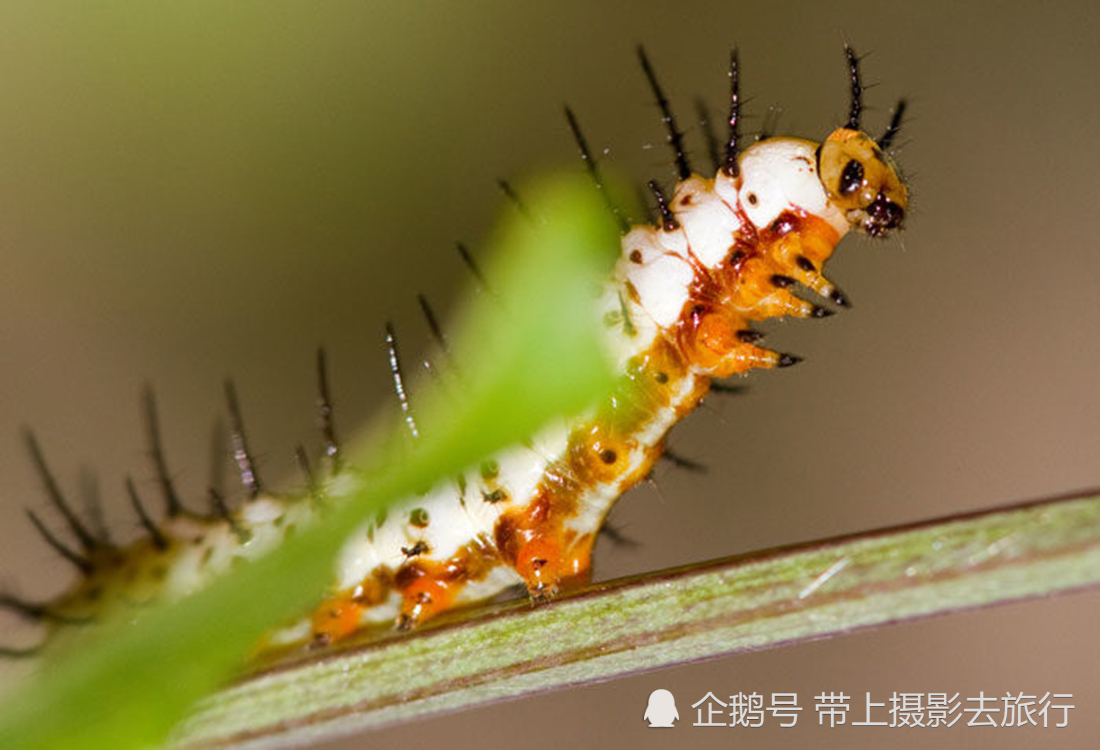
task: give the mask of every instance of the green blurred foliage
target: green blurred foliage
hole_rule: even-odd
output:
[[[70,750],[139,748],[160,741],[193,702],[239,669],[249,648],[266,629],[299,613],[318,600],[331,573],[333,551],[356,525],[390,501],[423,487],[434,478],[452,475],[493,450],[527,436],[549,417],[583,408],[611,390],[612,376],[604,355],[592,294],[617,246],[617,232],[589,183],[554,179],[527,188],[536,221],[517,216],[498,234],[497,261],[488,268],[499,295],[484,295],[467,312],[467,322],[456,338],[457,375],[464,381],[461,396],[428,398],[420,412],[424,435],[412,449],[402,447],[401,460],[379,461],[399,450],[375,444],[350,448],[369,477],[355,497],[333,509],[319,523],[287,540],[278,551],[239,568],[196,595],[175,605],[153,607],[122,628],[111,628],[45,664],[36,680],[10,702],[0,722],[0,747]]]

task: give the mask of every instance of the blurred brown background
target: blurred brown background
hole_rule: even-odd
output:
[[[634,45],[645,43],[702,163],[704,158],[691,107],[697,93],[721,109],[728,47],[739,44],[752,131],[772,104],[782,109],[779,131],[819,138],[843,120],[847,98],[841,46],[848,39],[866,56],[868,123],[877,132],[898,95],[909,96],[912,110],[897,151],[915,196],[909,226],[899,241],[847,240],[830,270],[856,306],[831,320],[777,326],[772,343],[808,357],[797,369],[754,376],[747,396],[712,399],[673,433],[671,446],[711,467],[704,477],[665,468],[618,507],[612,519],[639,548],[599,547],[600,578],[1063,492],[1100,483],[1099,246],[1094,225],[1100,190],[1097,12],[1092,3],[1032,4],[882,3],[847,11],[834,4],[714,3],[532,4],[262,3],[85,9],[3,5],[0,16],[0,582],[24,593],[46,593],[64,584],[70,572],[33,533],[21,508],[45,502],[17,432],[32,424],[68,492],[76,494],[80,465],[94,466],[119,536],[137,531],[120,489],[127,471],[151,491],[138,408],[141,384],[156,384],[172,467],[194,504],[208,482],[210,437],[225,374],[236,377],[253,442],[269,480],[294,477],[292,449],[301,440],[314,447],[312,356],[319,342],[330,350],[339,425],[345,433],[390,400],[380,334],[384,318],[397,319],[411,353],[427,341],[413,295],[423,290],[446,311],[466,277],[451,245],[459,237],[476,244],[502,203],[493,180],[578,161],[560,110],[568,100],[606,162],[638,180],[672,177],[660,124],[635,61]],[[1100,599],[1091,594],[984,611],[650,674],[349,738],[330,747],[523,746],[643,747],[812,744],[816,746],[1092,747],[1099,727],[1100,685],[1095,638]],[[1076,707],[1064,729],[924,729],[817,728],[811,698],[824,689],[882,701],[893,692],[1074,693]],[[806,711],[793,731],[690,728],[690,704],[707,693],[798,691]],[[676,735],[645,731],[641,717],[649,692],[661,686],[677,695],[683,720]],[[28,636],[6,619],[0,632],[9,643]]]

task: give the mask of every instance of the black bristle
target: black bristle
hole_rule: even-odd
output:
[[[49,500],[65,519],[67,525],[86,553],[90,552],[99,546],[93,534],[91,534],[68,504],[61,491],[54,476],[46,463],[36,438],[31,430],[25,428],[24,436],[32,461],[45,487]]]
[[[533,216],[525,202],[521,198],[510,182],[504,179],[498,179],[497,184],[504,194],[522,215],[529,221],[533,221]]]
[[[40,603],[29,602],[7,593],[0,593],[0,609],[5,609],[18,615],[28,620],[36,621],[47,619],[48,615],[48,609],[44,604]]]
[[[58,539],[32,510],[26,509],[27,514],[32,523],[46,541],[56,552],[75,566],[86,576],[93,572],[93,565],[89,559],[71,550]]]
[[[669,462],[679,468],[695,473],[707,473],[708,469],[704,464],[682,456],[680,454],[673,452],[666,448],[661,455],[661,459]]]
[[[174,517],[185,511],[176,490],[167,466],[159,425],[158,412],[154,392],[151,386],[146,385],[144,389],[143,405],[145,417],[147,437],[150,458],[153,462],[156,475],[161,489],[167,517]]]
[[[479,266],[473,257],[466,245],[460,241],[456,241],[455,246],[463,262],[470,271],[481,288],[492,294],[491,288],[488,284]]]
[[[406,558],[412,558],[430,552],[430,546],[423,540],[418,540],[410,547],[401,547],[402,552]]]
[[[617,546],[624,547],[637,547],[641,545],[637,540],[627,536],[618,528],[613,524],[605,520],[598,533],[599,536],[607,538],[610,542]]]
[[[415,421],[405,385],[396,333],[393,324],[388,321],[385,325],[388,359],[395,392],[399,401],[403,418],[410,433],[414,439],[419,437],[419,432]]]
[[[748,392],[750,386],[739,384],[732,384],[712,382],[709,389],[713,393],[725,395],[742,395]]]
[[[639,46],[637,50],[640,62],[660,110],[662,118],[667,130],[667,140],[673,152],[679,180],[684,180],[691,176],[692,171],[687,159],[683,143],[683,135],[678,129],[668,101],[661,88],[643,47]]]
[[[629,231],[629,224],[619,209],[610,198],[605,186],[596,161],[592,155],[582,131],[576,118],[570,107],[566,105],[564,109],[567,121],[584,163],[591,179],[602,198],[606,207],[612,215],[622,233]]]
[[[60,614],[55,612],[45,603],[28,601],[9,593],[0,593],[0,609],[5,609],[25,619],[33,621],[47,621],[51,623],[65,625],[77,625],[88,624],[93,620],[89,617],[78,617]]]
[[[661,222],[662,228],[666,231],[673,231],[679,228],[679,224],[668,204],[665,196],[661,188],[655,180],[650,180],[647,184],[655,199],[657,207],[661,217]]]
[[[899,132],[907,104],[906,100],[900,99],[897,104],[892,115],[890,122],[887,127],[882,136],[878,139],[877,143],[881,149],[885,150],[889,149]]]
[[[433,339],[443,352],[449,355],[450,349],[434,310],[424,294],[418,293],[417,298],[420,308],[428,326]]]
[[[734,178],[740,175],[739,159],[740,135],[739,136],[740,113],[739,74],[737,48],[731,49],[729,74],[730,80],[730,105],[728,121],[728,135],[723,170],[730,177]]]
[[[163,551],[168,548],[170,542],[149,516],[138,494],[131,478],[126,476],[125,482],[126,488],[132,504],[141,524],[158,550]]]
[[[862,95],[863,91],[859,68],[859,60],[851,46],[845,45],[844,49],[849,71],[850,83],[850,105],[849,116],[845,127],[851,130],[859,130],[862,107]]]
[[[338,470],[340,449],[335,430],[333,405],[330,395],[326,354],[324,348],[318,348],[316,361],[318,384],[318,394],[317,401],[318,419],[324,443],[324,454],[331,463],[333,470]]]
[[[299,444],[296,447],[295,453],[297,462],[305,480],[310,497],[315,506],[320,507],[323,505],[323,500],[319,486],[316,481],[306,452],[303,446]]]
[[[230,510],[222,495],[213,488],[208,488],[208,494],[212,509],[216,515],[225,521],[238,539],[242,544],[248,541],[250,535],[239,523]]]
[[[238,467],[241,480],[251,499],[257,498],[262,493],[262,483],[258,474],[253,456],[249,448],[241,412],[235,386],[232,380],[226,379],[224,388],[230,425],[230,436],[233,458]]]

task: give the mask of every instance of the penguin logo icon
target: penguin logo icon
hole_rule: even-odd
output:
[[[657,689],[650,694],[647,707],[643,719],[649,721],[649,727],[673,727],[674,723],[679,717],[673,694],[669,691],[664,689]]]

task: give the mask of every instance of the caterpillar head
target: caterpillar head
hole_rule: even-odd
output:
[[[817,155],[819,176],[830,202],[844,213],[852,228],[861,230],[873,237],[882,237],[901,226],[908,204],[907,191],[892,160],[871,137],[861,131],[843,127],[834,131],[820,147]]]

